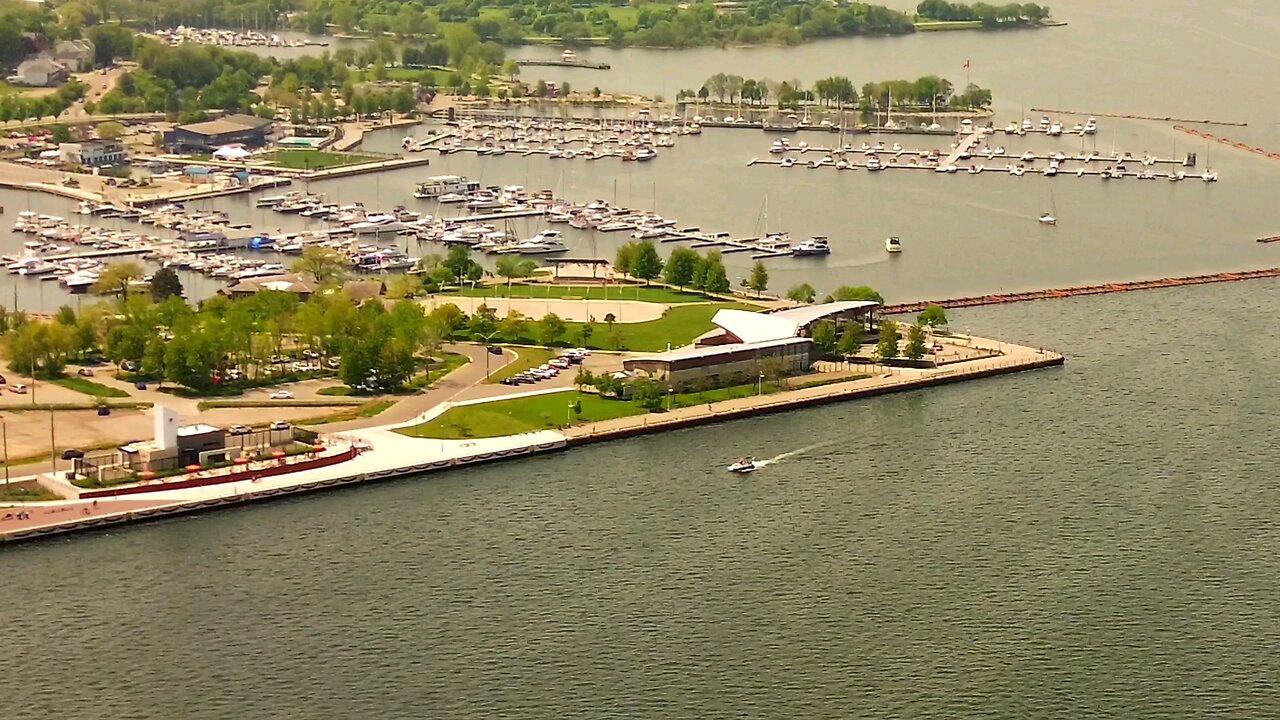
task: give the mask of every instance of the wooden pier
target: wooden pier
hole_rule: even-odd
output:
[[[1271,278],[1280,278],[1280,267],[1262,269],[1126,282],[975,296],[885,305],[880,310],[881,314],[890,315],[917,313],[930,306],[939,306],[945,308],[964,308],[1061,298],[1119,293],[1124,292]]]

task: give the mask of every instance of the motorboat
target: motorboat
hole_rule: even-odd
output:
[[[810,256],[830,254],[831,250],[829,245],[828,238],[824,236],[816,236],[796,244],[792,249],[793,256]]]
[[[348,227],[352,233],[359,235],[364,234],[375,234],[401,231],[405,225],[393,215],[387,214],[373,214],[367,216],[364,220],[351,223]]]
[[[752,472],[759,468],[752,457],[745,457],[737,460],[727,468],[729,472],[740,474],[744,474]]]
[[[789,142],[784,139],[775,139],[771,145],[769,152],[773,154],[779,154],[787,152],[790,148]]]
[[[532,237],[509,246],[500,248],[495,251],[499,254],[549,254],[565,252],[569,249],[560,239],[561,235],[559,231],[553,230],[543,230]]]
[[[424,182],[418,183],[413,196],[420,199],[428,199],[437,198],[443,202],[443,196],[453,194],[463,194],[477,192],[480,188],[480,182],[469,180],[463,176],[453,175],[431,176]]]
[[[885,248],[888,253],[895,254],[902,252],[902,245],[900,239],[895,236],[891,236],[885,239]]]
[[[1089,117],[1084,125],[1082,132],[1085,134],[1096,134],[1098,127],[1097,121],[1095,117]]]
[[[1050,213],[1044,213],[1038,218],[1038,222],[1045,225],[1056,225],[1056,218]]]
[[[1218,178],[1218,175],[1216,171],[1208,170],[1201,174],[1201,178],[1205,183],[1217,182]]]
[[[769,232],[762,238],[755,243],[756,247],[761,250],[769,252],[786,252],[791,250],[791,244],[789,234],[785,232]]]

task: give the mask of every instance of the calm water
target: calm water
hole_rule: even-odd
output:
[[[1264,282],[998,308],[959,315],[957,325],[1060,348],[1071,356],[1064,368],[616,443],[550,457],[0,550],[0,605],[9,608],[0,707],[6,718],[624,718],[1274,718],[1280,713],[1279,532],[1280,495],[1271,473],[1280,458],[1271,433],[1280,379],[1238,371],[1280,350],[1267,315],[1280,299],[1280,283]],[[749,478],[730,477],[722,466],[745,451],[779,460]]]
[[[0,712],[4,718],[795,718],[1273,718],[1279,716],[1280,573],[1274,418],[1280,382],[1269,359],[1280,352],[1272,318],[1280,283],[1265,281],[957,312],[954,325],[1066,352],[1065,368],[586,448],[551,457],[0,550],[0,607],[8,608]],[[704,227],[751,233],[768,196],[768,224],[832,236],[837,251],[826,263],[777,262],[772,285],[872,283],[893,300],[1273,265],[1278,249],[1251,240],[1277,231],[1272,162],[1214,148],[1211,162],[1224,176],[1218,185],[850,173],[742,167],[768,147],[756,133],[706,133],[647,165],[463,157],[361,183],[312,184],[335,197],[396,205],[419,176],[446,171],[645,206]],[[1053,7],[1072,27],[1051,31],[824,43],[791,50],[622,51],[608,83],[656,93],[732,68],[750,76],[915,75],[974,61],[975,78],[1004,98],[1001,119],[1017,116],[1018,101],[1164,114],[1221,115],[1254,123],[1230,135],[1280,148],[1274,95],[1276,10],[1259,0],[1214,4],[1068,0]],[[1152,123],[1103,124],[1099,146],[1167,152],[1205,149]],[[780,459],[749,479],[727,477],[722,465],[743,452]],[[0,204],[66,213],[60,201],[0,193]],[[574,252],[608,255],[622,238],[580,236]],[[282,225],[237,199],[220,204],[268,229]],[[904,236],[908,251],[890,263],[878,244],[886,233]],[[1033,217],[1054,201],[1061,225],[1041,229]],[[0,277],[6,305],[14,278]],[[40,288],[20,285],[26,303]]]

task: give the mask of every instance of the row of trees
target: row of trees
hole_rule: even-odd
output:
[[[992,5],[980,2],[970,5],[962,3],[954,3],[943,0],[923,0],[917,7],[917,15],[923,19],[938,21],[982,21],[985,26],[997,26],[1005,24],[1019,24],[1038,23],[1048,18],[1050,14],[1050,8],[1033,3],[1019,4]]]
[[[78,80],[72,79],[58,88],[54,93],[40,97],[30,97],[19,94],[0,94],[0,122],[31,119],[38,120],[44,117],[56,117],[62,113],[76,101],[84,97],[86,92],[86,86]]]
[[[669,285],[675,286],[682,290],[691,289],[709,293],[723,294],[732,290],[720,252],[712,250],[702,254],[690,248],[680,247],[673,250],[669,258],[664,263],[651,239],[629,242],[620,247],[616,254],[614,265],[616,271],[645,281],[647,285],[650,281],[661,278]]]
[[[924,76],[913,81],[905,80],[884,81],[864,84],[859,92],[851,79],[841,76],[831,76],[814,81],[812,89],[806,89],[799,80],[782,81],[747,79],[735,74],[718,73],[708,78],[698,91],[684,89],[677,92],[677,100],[697,100],[734,103],[740,100],[750,105],[769,106],[772,99],[780,107],[792,107],[819,102],[828,106],[835,105],[841,108],[855,106],[866,112],[893,106],[904,106],[973,108],[990,106],[992,99],[991,91],[970,83],[962,93],[957,93],[952,82],[935,75]]]

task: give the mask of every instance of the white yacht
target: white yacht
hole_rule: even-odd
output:
[[[769,252],[786,252],[791,250],[791,240],[790,235],[786,232],[767,232],[761,240],[756,241],[755,246],[761,250]]]
[[[1205,183],[1213,182],[1217,182],[1218,178],[1218,172],[1207,169],[1202,173],[1201,178]]]
[[[394,233],[404,228],[404,224],[393,215],[387,214],[374,214],[366,216],[364,220],[354,222],[347,226],[351,232],[358,235],[365,234]]]
[[[825,255],[831,252],[828,240],[825,236],[815,236],[807,240],[801,242],[794,246],[792,252],[794,256],[804,256]]]
[[[531,238],[518,242],[511,246],[497,250],[498,254],[549,254],[565,252],[569,249],[561,240],[560,232],[555,230],[544,230],[536,234]]]
[[[784,139],[775,139],[770,147],[769,152],[773,154],[779,154],[784,153],[790,149],[790,143]]]
[[[1089,117],[1084,125],[1082,132],[1085,134],[1096,134],[1098,127],[1097,121],[1095,117]]]
[[[465,176],[452,175],[432,176],[416,186],[414,197],[422,199],[441,198],[445,195],[470,193],[479,190],[480,182],[469,180]]]
[[[1050,213],[1044,213],[1038,218],[1038,222],[1045,225],[1056,225],[1056,218]]]
[[[892,236],[885,239],[885,248],[888,253],[894,254],[902,252],[902,245],[900,240],[897,236]]]
[[[726,468],[731,473],[745,474],[755,471],[758,467],[752,457],[745,457],[737,460]]]

